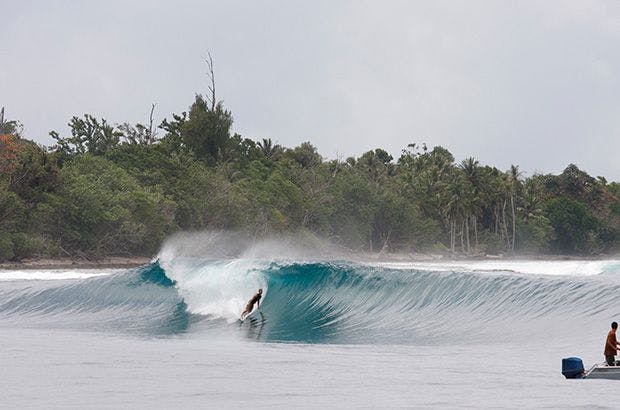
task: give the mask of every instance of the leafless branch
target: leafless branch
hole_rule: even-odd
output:
[[[208,74],[210,81],[210,86],[208,86],[209,94],[207,97],[208,102],[211,107],[211,111],[215,111],[216,101],[216,93],[215,80],[213,60],[211,55],[209,51],[208,57],[205,61],[207,65],[208,69]]]
[[[153,126],[153,118],[154,110],[156,106],[156,103],[152,103],[152,105],[149,118],[149,130],[148,134],[149,138],[149,143],[150,143],[154,142],[156,131],[154,135]]]

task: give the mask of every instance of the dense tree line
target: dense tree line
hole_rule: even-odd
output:
[[[591,176],[571,164],[559,175],[534,175],[525,179],[515,165],[505,172],[469,158],[458,164],[446,148],[411,144],[396,159],[380,148],[343,160],[324,160],[309,141],[290,149],[266,139],[258,142],[232,133],[233,116],[212,94],[209,99],[198,95],[188,111],[165,120],[158,126],[150,124],[113,124],[88,114],[70,119],[68,136],[50,132],[57,143],[48,149],[22,137],[20,123],[4,119],[4,109],[0,114],[0,261],[42,256],[98,257],[108,255],[147,255],[155,253],[164,237],[178,230],[224,229],[239,230],[256,239],[288,231],[320,237],[355,251],[384,252],[437,252],[462,255],[529,253],[599,254],[618,251],[620,226],[620,184]]]

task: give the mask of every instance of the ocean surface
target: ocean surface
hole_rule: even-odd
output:
[[[224,258],[188,256],[174,247],[167,247],[149,265],[129,270],[17,270],[0,272],[0,408],[453,408],[618,408],[616,396],[620,382],[600,380],[566,380],[561,374],[562,357],[581,356],[587,367],[603,360],[602,349],[611,320],[620,320],[620,260],[582,261],[515,261],[375,263],[249,255]],[[259,287],[265,289],[261,308],[242,323],[237,320],[245,304]]]

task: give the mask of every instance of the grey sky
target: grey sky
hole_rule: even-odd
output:
[[[376,147],[385,147],[395,158],[410,141],[446,146],[459,161],[469,156],[504,169],[514,162],[527,172],[559,172],[571,161],[592,174],[620,181],[620,1],[483,1],[368,2],[356,1],[174,1],[0,1],[3,22],[0,27],[0,106],[5,105],[9,117],[23,121],[26,137],[50,145],[49,129],[65,130],[70,116],[91,113],[115,123],[146,121],[151,102],[157,102],[157,119],[186,110],[196,92],[205,92],[207,81],[203,59],[210,49],[215,59],[218,94],[235,116],[234,131],[256,140],[267,136],[288,147],[309,140],[328,158],[354,156]]]

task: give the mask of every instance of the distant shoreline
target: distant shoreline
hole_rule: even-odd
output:
[[[147,265],[153,259],[146,257],[108,257],[97,260],[89,260],[83,259],[75,260],[68,258],[57,258],[27,259],[16,262],[8,262],[0,263],[0,270],[21,269],[113,269],[132,268]]]
[[[408,262],[414,263],[437,262],[493,261],[575,261],[579,260],[590,261],[620,259],[620,255],[601,255],[597,256],[575,255],[486,255],[454,257],[436,254],[391,254],[373,254],[364,253],[353,256],[349,254],[351,261],[357,261],[362,263],[385,262],[403,263]],[[154,259],[151,257],[138,256],[134,257],[108,257],[97,260],[58,258],[27,259],[19,261],[0,263],[0,270],[23,269],[117,269],[141,267],[148,264]]]

